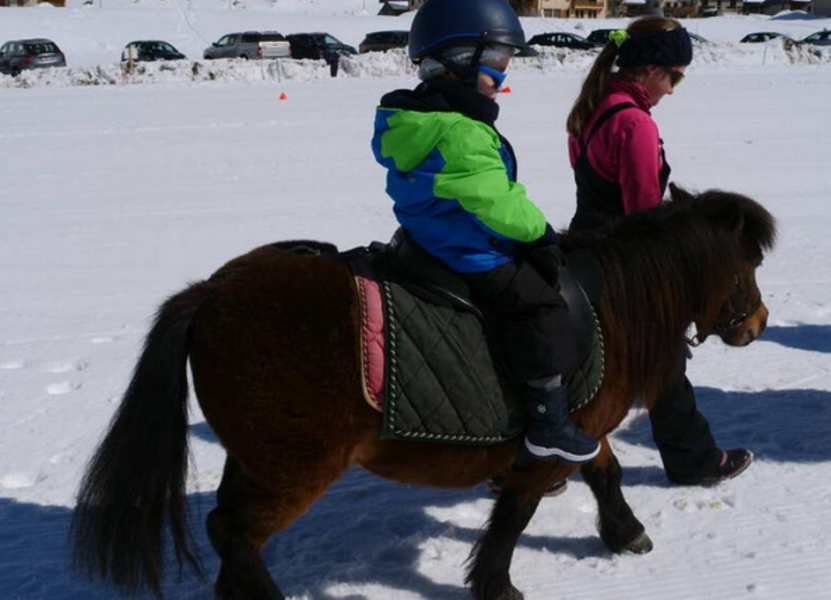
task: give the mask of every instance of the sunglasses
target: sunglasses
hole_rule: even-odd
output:
[[[670,79],[670,83],[672,88],[674,88],[682,82],[685,78],[685,74],[679,71],[667,69],[666,71]]]
[[[479,65],[478,70],[482,72],[491,77],[494,81],[494,87],[496,91],[499,91],[504,81],[507,76],[505,73],[493,68],[486,65]]]

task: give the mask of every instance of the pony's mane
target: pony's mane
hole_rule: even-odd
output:
[[[673,200],[648,211],[632,215],[592,232],[562,234],[564,249],[581,248],[589,250],[599,259],[604,275],[604,292],[598,310],[608,332],[625,331],[630,365],[649,403],[657,396],[678,367],[684,350],[685,332],[696,315],[716,315],[730,293],[741,264],[761,260],[763,251],[772,248],[776,237],[775,219],[761,205],[742,195],[713,190],[695,196],[673,187]]]
[[[718,190],[709,190],[697,195],[693,195],[674,185],[670,185],[674,201],[663,204],[658,210],[689,210],[713,222],[723,221],[724,225],[741,231],[746,244],[754,246],[754,250],[761,252],[771,250],[775,244],[777,234],[775,218],[762,205],[746,196],[740,194]]]

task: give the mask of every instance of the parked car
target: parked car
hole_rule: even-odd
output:
[[[688,31],[688,34],[692,42],[698,44],[707,43],[711,43],[710,41],[703,37],[695,33],[691,32]]]
[[[777,32],[754,32],[756,33],[751,33],[743,37],[740,41],[740,43],[763,43],[775,39],[780,39],[784,41],[792,40],[787,36]]]
[[[358,49],[360,53],[379,51],[386,51],[392,49],[407,47],[409,38],[409,31],[405,30],[396,30],[392,31],[380,31],[368,33],[365,38],[359,45]]]
[[[597,47],[598,46],[605,46],[608,42],[610,33],[616,29],[596,29],[589,34],[586,39]]]
[[[28,39],[5,42],[0,49],[0,73],[9,74],[16,77],[22,70],[66,66],[65,56],[55,43],[47,39],[39,38],[37,39]]]
[[[825,30],[818,32],[814,33],[801,40],[801,43],[805,43],[815,45],[831,45],[831,30]]]
[[[529,45],[549,46],[573,49],[585,50],[594,48],[595,44],[576,34],[560,32],[544,33],[533,36],[528,42]]]
[[[177,60],[185,59],[187,57],[177,50],[174,46],[167,42],[163,41],[143,41],[131,41],[124,49],[121,56],[122,62],[126,62],[132,59],[134,62]]]
[[[206,59],[232,58],[255,59],[287,58],[291,56],[291,47],[285,36],[275,31],[249,31],[240,33],[234,33],[223,36],[204,51],[203,56]]]
[[[314,59],[323,59],[327,51],[343,55],[357,54],[357,50],[352,46],[345,44],[330,34],[321,32],[314,32],[312,33],[304,33],[290,34],[286,36],[291,46],[291,57],[299,59],[307,58]]]

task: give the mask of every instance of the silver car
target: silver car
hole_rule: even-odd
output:
[[[203,56],[206,59],[230,58],[257,59],[286,58],[291,56],[291,46],[283,35],[274,31],[268,31],[262,32],[250,31],[241,33],[234,33],[223,36],[204,51]]]
[[[18,75],[22,70],[31,69],[66,66],[65,56],[53,41],[46,39],[27,39],[7,42],[0,47],[0,73],[8,74],[14,76]]]

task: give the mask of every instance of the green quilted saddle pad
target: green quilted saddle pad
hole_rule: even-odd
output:
[[[384,307],[386,347],[385,390],[382,437],[387,438],[474,445],[491,445],[513,438],[522,432],[526,418],[524,402],[520,392],[501,372],[496,355],[489,346],[482,321],[476,314],[424,301],[396,282],[384,281],[381,286]],[[602,339],[597,326],[591,350],[581,369],[569,381],[571,411],[581,409],[594,395],[603,378],[603,356]]]

